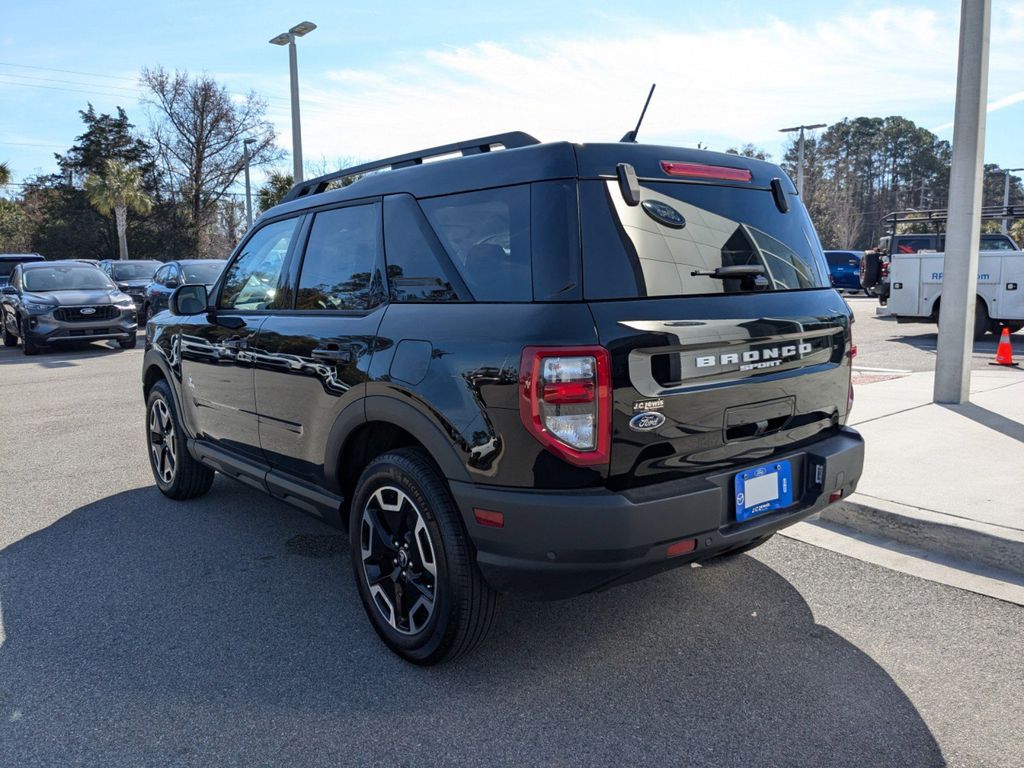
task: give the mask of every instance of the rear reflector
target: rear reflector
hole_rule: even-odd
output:
[[[697,545],[697,539],[688,539],[671,543],[667,548],[666,555],[670,558],[686,554],[694,551]]]
[[[474,516],[478,524],[488,527],[503,528],[504,524],[504,517],[502,512],[473,508]]]
[[[751,170],[724,166],[715,166],[697,163],[670,161],[661,161],[660,165],[664,173],[671,176],[747,182],[752,180]]]
[[[843,490],[839,490],[831,493],[829,497],[829,503],[833,503],[841,499],[843,495]]]

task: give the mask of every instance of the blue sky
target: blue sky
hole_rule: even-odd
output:
[[[847,116],[901,114],[951,139],[959,2],[703,2],[587,3],[522,0],[516,3],[416,2],[177,2],[173,3],[105,2],[86,15],[83,3],[5,0],[0,39],[0,158],[10,164],[15,180],[55,169],[52,153],[67,150],[82,129],[77,113],[90,100],[99,112],[122,106],[139,127],[149,122],[136,80],[141,67],[159,65],[215,75],[234,93],[254,89],[266,98],[283,147],[290,148],[286,49],[267,44],[270,37],[305,19],[320,27],[299,42],[305,158],[333,168],[342,158],[366,159],[493,132],[520,128],[546,140],[614,140],[632,126],[651,81],[659,85],[641,135],[642,140],[724,149],[750,140],[780,158],[784,138],[776,129],[801,123],[832,122]],[[1008,167],[1024,165],[1024,0],[994,2],[986,160]]]

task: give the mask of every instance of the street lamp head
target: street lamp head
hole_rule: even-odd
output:
[[[289,31],[294,35],[301,37],[316,29],[317,25],[308,21],[304,21],[292,27]]]
[[[243,142],[244,145],[249,145],[257,142],[254,138],[245,138]]]
[[[271,39],[268,41],[272,44],[283,46],[288,44],[292,42],[293,38],[292,34],[288,33],[282,33]]]

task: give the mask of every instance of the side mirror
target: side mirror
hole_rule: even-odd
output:
[[[208,308],[208,296],[206,286],[202,284],[187,284],[176,288],[169,298],[168,307],[172,315],[192,315],[206,312]]]
[[[17,290],[14,286],[8,285],[4,285],[0,290],[0,294],[5,295],[17,295]]]

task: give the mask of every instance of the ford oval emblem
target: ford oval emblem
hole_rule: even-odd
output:
[[[96,309],[92,307],[85,307],[80,309],[80,313],[87,315],[96,313]]]
[[[665,423],[666,417],[661,413],[648,411],[634,415],[630,420],[629,425],[632,430],[640,432],[649,432],[659,428]]]
[[[642,201],[641,205],[642,209],[653,219],[659,223],[674,229],[680,229],[686,226],[686,221],[682,214],[671,206],[663,202],[651,199]]]

